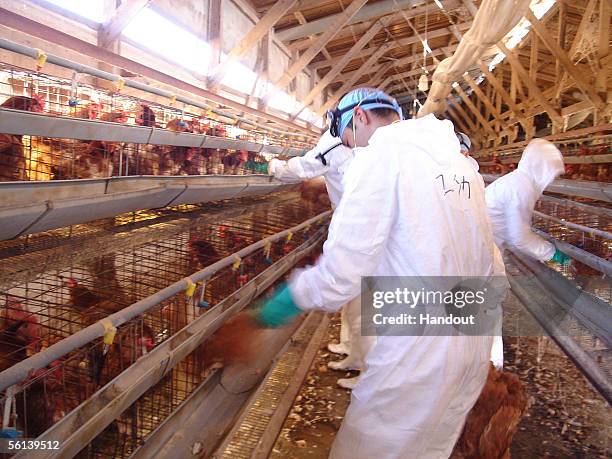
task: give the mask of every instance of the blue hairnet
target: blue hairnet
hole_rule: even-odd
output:
[[[365,88],[358,88],[346,94],[339,102],[337,109],[341,110],[346,107],[353,105],[357,106],[357,103],[364,110],[369,110],[377,108],[390,108],[395,109],[401,119],[403,119],[402,110],[396,100],[381,90],[374,88],[363,87]],[[339,125],[339,136],[341,137],[345,129],[351,120],[353,115],[353,110],[349,110],[342,114]],[[377,99],[389,102],[387,104],[373,101],[360,104],[360,102],[367,99]]]

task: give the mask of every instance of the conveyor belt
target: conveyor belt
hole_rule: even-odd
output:
[[[266,458],[271,450],[293,401],[310,366],[326,330],[328,325],[328,318],[323,312],[311,313],[302,326],[296,333],[260,387],[250,400],[244,412],[222,445],[213,457],[225,459],[237,459]]]

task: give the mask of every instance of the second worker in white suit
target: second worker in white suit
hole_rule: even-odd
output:
[[[301,156],[284,161],[275,158],[269,161],[268,173],[284,183],[296,183],[322,176],[324,178],[330,201],[334,210],[338,205],[343,193],[343,177],[353,158],[353,153],[351,149],[343,145],[340,139],[331,135],[328,129],[322,136],[316,146]],[[360,323],[360,297],[358,296],[342,307],[341,318],[340,343],[328,345],[329,350],[337,354],[347,354],[344,360],[329,363],[330,368],[338,370],[357,370],[363,368],[363,361],[373,337],[362,337]],[[345,388],[352,389],[359,379],[355,378],[342,378],[338,380],[338,386]]]

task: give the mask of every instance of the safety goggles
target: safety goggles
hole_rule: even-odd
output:
[[[379,98],[367,98],[355,103],[341,109],[327,110],[327,116],[329,124],[330,134],[334,137],[340,137],[339,131],[341,118],[343,114],[359,106],[373,103],[377,103],[385,106],[397,111],[399,108],[388,100]]]

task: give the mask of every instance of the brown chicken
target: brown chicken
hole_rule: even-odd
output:
[[[11,181],[28,180],[26,169],[26,159],[24,153],[23,140],[21,135],[0,134],[0,181]],[[13,96],[0,105],[0,107],[18,110],[37,112],[42,112],[44,107],[44,100],[37,97]]]
[[[167,176],[186,175],[185,166],[186,161],[189,148],[184,146],[162,146],[160,149],[160,174]],[[190,128],[189,124],[183,120],[179,119],[171,119],[166,125],[166,129],[177,132],[189,132]]]
[[[99,103],[89,101],[81,105],[73,111],[71,111],[70,116],[74,118],[87,119],[93,120],[98,119],[103,109],[103,105]]]
[[[207,159],[207,173],[216,175],[224,173],[224,166],[222,159],[228,154],[228,150],[224,149],[207,148],[204,154]],[[210,128],[209,129],[206,135],[220,137],[226,137],[226,131],[223,125],[218,125]]]
[[[485,385],[476,403],[469,413],[461,435],[451,456],[452,459],[510,459],[510,445],[519,423],[527,408],[528,403],[524,388],[518,377],[513,374],[495,369],[492,364]]]

